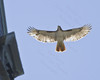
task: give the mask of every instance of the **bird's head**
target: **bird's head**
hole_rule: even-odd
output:
[[[62,30],[62,28],[58,25],[57,31]]]

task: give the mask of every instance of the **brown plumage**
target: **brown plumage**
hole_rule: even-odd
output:
[[[77,28],[66,30],[62,30],[62,29],[59,25],[56,31],[52,31],[38,30],[34,28],[30,27],[28,30],[28,34],[31,36],[32,36],[38,40],[44,42],[57,42],[56,51],[58,52],[62,52],[66,50],[65,46],[63,42],[64,40],[67,41],[76,41],[82,38],[86,35],[88,34],[88,31],[89,33],[91,29],[91,25],[85,25],[79,28]]]
[[[56,50],[58,52],[62,52],[66,50],[64,43],[59,41],[58,43],[57,41]]]

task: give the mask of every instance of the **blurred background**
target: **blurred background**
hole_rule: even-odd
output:
[[[100,50],[99,52],[100,46],[99,47],[100,41],[100,35],[99,37],[100,31],[100,5],[100,1],[98,0],[12,0],[8,1],[4,0],[6,17],[8,30],[9,33],[13,31],[16,33],[16,37],[20,54],[21,59],[23,66],[25,74],[21,76],[16,78],[15,80],[42,80],[100,80]],[[36,40],[27,34],[27,30],[29,26],[35,27],[37,29],[44,30],[48,30],[52,31],[56,30],[58,25],[60,25],[64,30],[74,28],[80,27],[84,25],[86,24],[90,24],[92,25],[92,29],[90,33],[87,36],[80,40],[75,42],[65,42],[65,45],[67,49],[68,50],[62,53],[55,52],[56,44],[57,43],[42,43]]]

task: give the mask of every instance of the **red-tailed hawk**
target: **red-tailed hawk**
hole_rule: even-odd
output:
[[[66,50],[65,46],[63,42],[64,40],[67,41],[76,41],[82,38],[86,35],[88,34],[88,31],[89,33],[91,29],[91,25],[85,25],[79,28],[77,28],[66,30],[62,30],[62,29],[59,25],[56,31],[51,31],[39,30],[32,27],[29,27],[28,29],[28,33],[31,37],[32,36],[38,40],[44,42],[57,42],[56,51],[58,52],[62,52]]]

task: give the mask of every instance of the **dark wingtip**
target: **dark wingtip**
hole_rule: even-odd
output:
[[[33,30],[31,29],[36,29],[33,27],[29,26],[27,30],[28,31]]]

